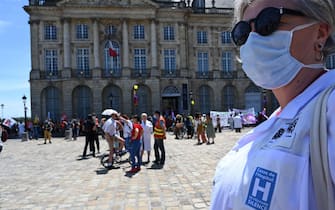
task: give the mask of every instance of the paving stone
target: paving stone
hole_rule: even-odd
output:
[[[63,138],[54,138],[53,143],[44,145],[42,139],[23,142],[11,139],[6,142],[0,157],[0,178],[2,185],[0,189],[0,210],[7,210],[27,209],[31,210],[62,209],[81,210],[92,209],[143,210],[208,209],[210,204],[212,181],[217,163],[232,147],[238,138],[250,129],[244,129],[241,135],[225,129],[222,133],[217,133],[217,137],[214,145],[196,145],[197,140],[175,140],[170,134],[165,142],[166,152],[166,163],[162,169],[154,168],[152,163],[142,166],[142,170],[134,176],[126,176],[126,172],[132,167],[126,162],[121,164],[119,169],[105,170],[100,164],[100,159],[90,156],[86,159],[81,159],[85,138],[80,136],[77,141],[70,141]],[[108,148],[107,142],[101,138],[100,143],[101,150],[104,154]],[[154,161],[154,154],[152,150],[150,159]]]

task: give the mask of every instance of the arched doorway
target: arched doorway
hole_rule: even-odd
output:
[[[162,108],[165,113],[169,115],[173,112],[176,114],[176,113],[180,113],[180,105],[179,107],[180,101],[180,97],[181,95],[177,87],[173,86],[168,86],[163,90],[162,97]]]
[[[139,115],[142,113],[146,113],[151,114],[152,112],[152,108],[151,93],[150,88],[149,88],[145,85],[137,85],[138,87],[137,91],[132,93],[133,109],[133,113]],[[134,97],[136,97],[136,105],[134,102]]]
[[[43,103],[42,110],[42,117],[43,119],[47,119],[48,118],[53,120],[56,121],[60,120],[61,114],[61,109],[60,111],[61,103],[61,94],[59,89],[55,87],[51,86],[46,88],[42,91],[42,105]]]
[[[255,112],[257,113],[261,111],[262,111],[262,94],[260,90],[261,89],[254,85],[251,85],[247,87],[245,91],[245,107],[246,109],[250,108],[254,108]]]
[[[201,113],[209,113],[211,111],[212,107],[213,93],[212,89],[209,86],[205,85],[201,85],[198,92],[199,96],[199,108]]]
[[[122,92],[120,88],[118,86],[114,85],[110,85],[110,86],[105,87],[102,94],[103,108],[104,109],[111,108],[116,110],[119,112],[123,112],[121,104],[122,104]]]
[[[81,119],[85,119],[86,118],[88,114],[92,113],[92,105],[93,103],[92,98],[93,98],[91,89],[89,87],[85,86],[77,86],[73,91],[72,99],[73,101],[73,111],[76,116]]]

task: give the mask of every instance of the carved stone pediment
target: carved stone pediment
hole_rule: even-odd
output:
[[[58,6],[80,6],[78,7],[85,6],[90,6],[94,7],[96,6],[100,7],[107,6],[133,6],[140,7],[138,6],[149,7],[158,7],[158,5],[150,0],[63,0],[57,3]]]

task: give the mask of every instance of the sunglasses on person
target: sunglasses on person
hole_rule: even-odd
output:
[[[255,32],[263,36],[267,36],[271,34],[275,31],[276,31],[280,23],[280,18],[281,20],[282,15],[286,14],[298,16],[304,16],[306,15],[299,11],[286,8],[279,8],[270,7],[263,9],[257,16],[257,17],[252,19],[248,21],[239,21],[234,27],[231,33],[232,39],[236,46],[240,46],[244,44],[247,40],[250,32],[252,31],[251,25],[252,21],[254,24]]]

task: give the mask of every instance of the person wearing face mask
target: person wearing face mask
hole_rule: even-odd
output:
[[[275,210],[279,209],[312,210],[335,210],[335,119],[333,115],[335,111],[335,70],[324,69],[325,57],[335,52],[334,32],[335,22],[335,0],[275,0],[236,0],[235,5],[235,19],[238,21],[231,32],[233,42],[239,47],[243,70],[254,83],[262,88],[272,90],[280,105],[278,109],[264,122],[242,137],[227,155],[221,159],[217,166],[213,182],[211,209],[215,210],[224,209],[262,209]]]

